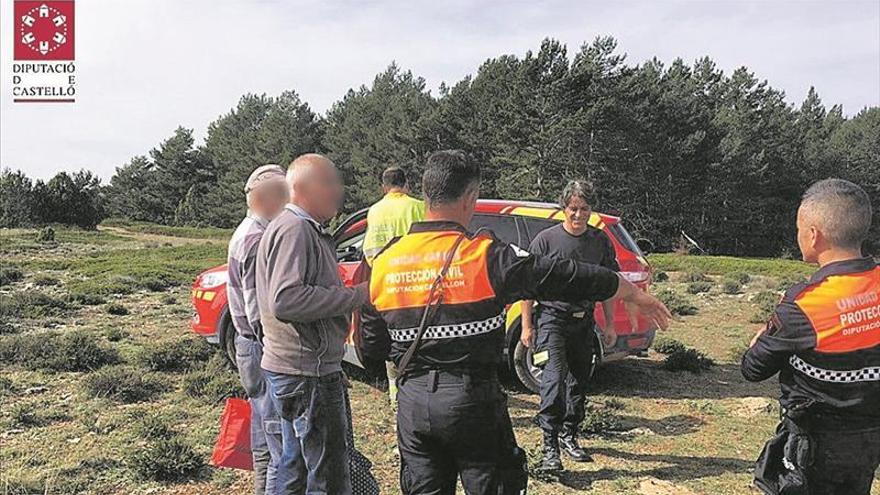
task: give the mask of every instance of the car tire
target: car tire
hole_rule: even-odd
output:
[[[220,338],[221,347],[229,365],[232,369],[237,371],[236,359],[235,338],[236,332],[231,320],[231,318],[224,318],[221,325]]]
[[[532,359],[533,349],[525,347],[520,341],[521,328],[518,326],[511,331],[515,333],[511,337],[515,339],[511,341],[512,352],[511,365],[519,382],[529,391],[536,394],[540,393],[540,385],[542,370],[532,364]],[[601,363],[601,358],[598,354],[602,348],[596,336],[594,335],[593,350],[594,348],[593,361],[593,366],[590,373],[591,379],[595,374],[599,363]]]

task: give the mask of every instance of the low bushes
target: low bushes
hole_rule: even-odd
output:
[[[750,323],[764,323],[769,320],[781,298],[778,293],[771,291],[763,291],[758,293],[749,301],[756,306],[756,310],[750,318]]]
[[[109,314],[119,316],[129,315],[129,310],[123,305],[119,303],[111,302],[106,305],[105,309]]]
[[[118,355],[114,350],[101,344],[95,336],[81,332],[64,333],[46,332],[38,334],[10,335],[0,338],[0,361],[15,364],[31,370],[42,369],[52,371],[91,371],[106,365],[118,362]]]
[[[649,254],[648,259],[655,270],[683,272],[698,272],[708,274],[724,276],[737,273],[747,273],[753,275],[761,275],[779,278],[793,276],[802,277],[807,276],[814,271],[813,267],[803,262],[791,260],[750,258],[740,258],[725,256],[683,255],[670,253]]]
[[[742,284],[737,280],[729,279],[722,282],[722,292],[729,295],[735,295],[740,293],[742,289]]]
[[[688,284],[687,288],[687,292],[691,294],[708,293],[712,288],[712,283],[708,281],[695,281]]]
[[[104,397],[124,403],[132,403],[152,400],[166,389],[165,382],[159,377],[151,373],[145,373],[142,369],[123,365],[104,368],[96,372],[87,375],[83,381],[83,390],[92,397]]]
[[[128,463],[138,479],[162,482],[172,482],[183,481],[197,476],[204,466],[203,458],[187,443],[183,439],[176,437],[168,439],[162,439],[150,442],[143,448],[137,449],[129,456]]]
[[[655,296],[665,304],[672,314],[682,316],[695,315],[698,311],[697,307],[694,305],[686,298],[671,289],[664,289],[656,293]]]
[[[664,368],[671,371],[688,371],[696,373],[709,369],[715,364],[713,360],[698,350],[689,347],[678,341],[672,339],[664,340],[654,345],[656,351],[667,355],[664,362]]]
[[[66,300],[44,292],[38,291],[22,291],[20,292],[15,292],[10,295],[0,295],[0,317],[39,318],[64,316],[73,306]]]
[[[15,282],[22,280],[24,276],[24,272],[18,266],[12,265],[4,265],[0,267],[0,286],[4,286],[9,284]]]
[[[203,365],[215,354],[215,349],[202,339],[186,339],[160,343],[144,348],[137,356],[137,363],[153,371],[184,371],[194,369]]]

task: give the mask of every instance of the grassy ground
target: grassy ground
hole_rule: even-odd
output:
[[[225,238],[213,229],[168,230],[164,227],[116,222],[92,233],[56,227],[54,242],[38,242],[36,230],[3,230],[0,256],[0,494],[249,494],[250,473],[218,470],[205,466],[218,430],[218,420],[224,398],[242,393],[235,376],[213,349],[189,334],[189,283],[199,271],[223,262]],[[530,493],[649,494],[748,494],[752,462],[776,424],[776,382],[755,385],[744,382],[737,369],[738,358],[781,286],[810,272],[810,268],[795,262],[659,255],[650,259],[660,273],[654,289],[679,307],[681,315],[663,338],[667,353],[672,338],[715,362],[711,367],[694,352],[670,364],[661,353],[606,365],[597,374],[587,426],[593,433],[586,442],[597,462],[583,465],[566,464],[569,470],[556,479],[530,479]],[[382,385],[371,379],[353,380],[352,396],[357,442],[373,463],[384,493],[398,493],[393,422]],[[537,463],[541,435],[533,422],[538,398],[513,389],[509,401],[517,437]],[[676,371],[691,364],[701,372]]]

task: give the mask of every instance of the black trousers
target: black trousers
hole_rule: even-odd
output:
[[[454,494],[457,476],[461,478],[465,492],[470,495],[497,495],[508,473],[510,457],[517,448],[507,406],[507,398],[493,372],[479,377],[466,373],[450,371],[432,371],[408,377],[401,382],[398,393],[398,443],[401,459],[401,490],[406,495]]]
[[[576,432],[585,416],[586,390],[592,371],[593,342],[592,315],[585,318],[576,318],[539,306],[537,316],[537,325],[536,352],[548,352],[548,359],[544,365],[540,388],[540,409],[538,417],[540,428],[547,434],[557,434],[562,430]]]
[[[870,495],[874,474],[880,464],[880,427],[868,430],[854,431],[828,431],[810,433],[814,443],[814,461],[808,476],[811,495]]]

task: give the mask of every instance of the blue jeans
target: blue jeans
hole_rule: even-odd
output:
[[[242,384],[248,396],[251,409],[251,446],[253,457],[256,495],[276,495],[276,486],[277,469],[282,453],[282,430],[281,421],[269,392],[269,386],[260,364],[262,357],[262,345],[257,341],[235,335],[236,363]]]
[[[265,371],[270,384],[273,399],[282,419],[282,431],[283,449],[276,486],[280,495],[319,494],[346,495],[352,493],[350,470],[346,442],[346,411],[342,371],[321,377],[296,376]]]

